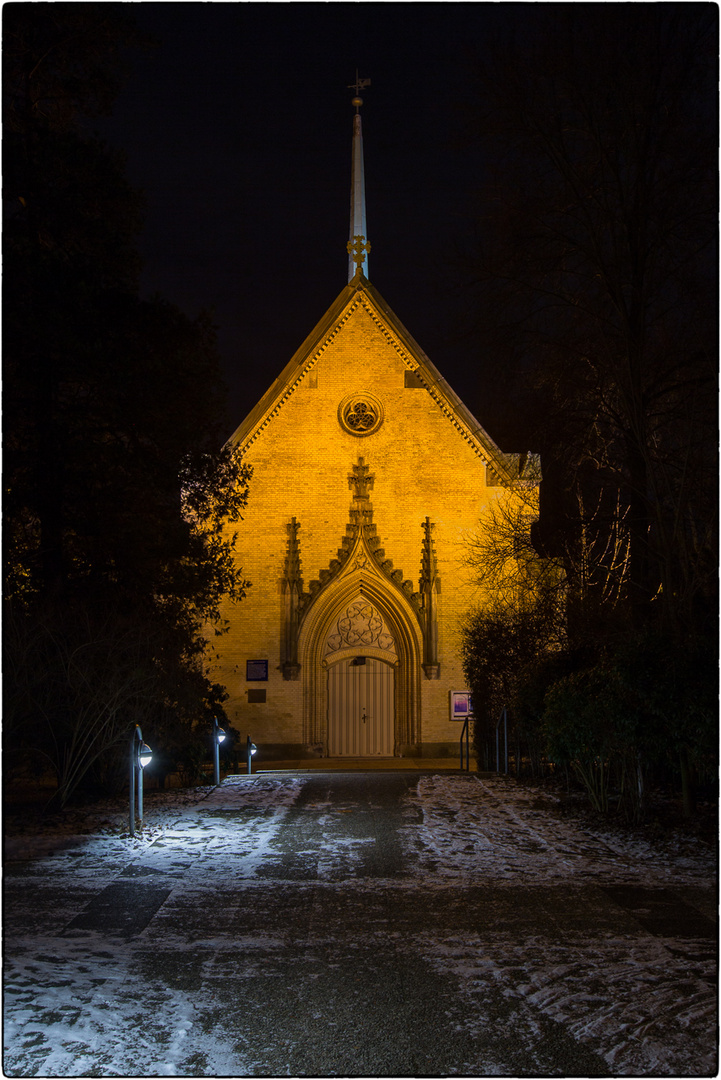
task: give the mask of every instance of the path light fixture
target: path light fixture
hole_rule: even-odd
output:
[[[214,761],[214,782],[215,786],[219,786],[220,782],[219,752],[219,745],[225,740],[226,736],[225,730],[219,726],[217,718],[213,717],[213,739]]]
[[[250,736],[248,734],[247,741],[247,769],[248,775],[252,775],[252,757],[257,751],[257,747],[251,740]]]
[[[152,759],[152,750],[143,740],[141,728],[136,724],[131,740],[130,759],[129,808],[130,836],[135,836],[136,808],[136,785],[137,787],[137,819],[142,830],[143,808],[143,771]]]

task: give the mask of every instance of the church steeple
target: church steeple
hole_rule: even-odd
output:
[[[362,132],[360,110],[363,101],[359,95],[360,90],[370,85],[370,79],[360,79],[356,69],[356,82],[348,87],[355,90],[355,95],[352,101],[356,111],[353,119],[352,172],[350,210],[350,233],[347,247],[349,255],[348,272],[349,283],[353,278],[358,270],[368,277],[368,253],[371,247],[367,240]]]

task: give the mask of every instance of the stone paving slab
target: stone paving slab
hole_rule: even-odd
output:
[[[536,808],[528,794],[506,783],[460,774],[377,771],[235,777],[177,814],[151,842],[85,838],[81,846],[5,868],[5,1073],[9,1076],[487,1076],[714,1075],[716,1070],[715,949],[713,855],[654,850],[591,834]]]

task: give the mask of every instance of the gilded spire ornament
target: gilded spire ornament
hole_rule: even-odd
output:
[[[348,282],[352,281],[362,273],[368,278],[368,254],[371,245],[367,241],[362,129],[359,109],[363,103],[359,91],[370,85],[371,79],[361,79],[356,68],[356,81],[348,87],[356,91],[352,101],[355,111],[353,119],[352,170],[350,209],[350,228],[347,249],[349,257],[348,266]]]
[[[362,270],[363,265],[366,260],[366,255],[371,251],[371,246],[362,235],[355,235],[352,241],[349,240],[347,244],[347,250],[353,261],[356,265],[356,273]]]

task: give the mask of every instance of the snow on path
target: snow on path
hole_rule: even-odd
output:
[[[57,935],[35,938],[20,948],[6,944],[4,1047],[4,1076],[132,1076],[193,1075],[188,1046],[201,1068],[197,1075],[246,1075],[253,1065],[217,1036],[198,1031],[196,997],[163,985],[162,981],[139,981],[134,966],[134,945],[107,940],[103,934],[85,935],[82,939],[58,942]]]
[[[716,1031],[715,955],[708,945],[703,963],[690,968],[686,957],[674,957],[668,949],[678,943],[639,937],[611,937],[581,941],[577,939],[556,942],[532,937],[519,941],[502,934],[466,936],[438,941],[436,936],[418,944],[441,974],[453,973],[459,981],[459,991],[467,999],[469,1016],[475,1015],[474,1001],[489,983],[498,986],[508,999],[527,1002],[537,1011],[558,1022],[577,1040],[586,1043],[606,1061],[612,1075],[662,1075],[713,1076],[716,1071]]]
[[[420,805],[423,818],[421,826],[411,825],[403,831],[407,851],[418,859],[424,875],[424,887],[444,888],[453,883],[466,885],[485,881],[533,884],[601,879],[607,882],[647,883],[652,885],[709,884],[715,874],[714,854],[702,844],[691,840],[683,854],[670,843],[664,847],[638,838],[612,836],[601,829],[588,829],[533,807],[538,794],[503,780],[484,779],[434,775],[420,777],[417,790],[409,803]]]
[[[593,1048],[605,1059],[614,1075],[714,1075],[716,1070],[717,952],[714,941],[684,937],[653,938],[639,930],[623,936],[608,929],[596,934],[566,932],[556,939],[503,931],[501,918],[484,934],[426,935],[416,944],[441,974],[454,973],[474,1015],[473,1004],[490,980],[509,998],[527,1002]],[[714,853],[702,843],[687,841],[681,854],[673,840],[664,846],[584,828],[533,807],[538,795],[500,780],[476,780],[482,792],[458,778],[439,775],[420,778],[416,794],[424,816],[420,827],[404,829],[406,846],[419,860],[426,888],[444,889],[451,885],[551,886],[572,883],[631,884],[650,891],[687,885],[714,886],[716,867]]]
[[[658,890],[712,885],[715,854],[701,844],[657,846],[577,825],[536,806],[536,794],[504,781],[452,775],[421,776],[407,798],[399,834],[405,861],[403,877],[365,877],[359,853],[370,840],[347,835],[342,826],[353,805],[335,801],[304,804],[319,826],[320,842],[296,853],[317,866],[316,880],[293,880],[293,889],[356,890],[362,895],[393,889],[427,896],[428,889],[462,903],[465,889],[490,891],[485,921],[460,932],[444,927],[411,931],[397,946],[455,981],[467,1006],[468,1026],[480,1023],[479,999],[489,983],[530,1015],[547,1016],[602,1057],[614,1075],[708,1075],[714,1070],[716,955],[708,941],[654,937],[610,903],[599,887],[630,884]],[[5,889],[5,1069],[7,1076],[267,1075],[262,1052],[206,1023],[216,1006],[204,970],[231,945],[249,957],[244,978],[267,978],[263,957],[284,955],[282,939],[257,931],[245,936],[216,929],[204,919],[188,931],[172,924],[173,901],[198,898],[197,912],[212,912],[214,892],[269,888],[268,867],[282,868],[278,852],[293,830],[283,828],[309,777],[228,778],[220,788],[146,806],[146,830],[132,841],[111,824],[95,835],[56,835],[54,849],[48,838],[10,840],[10,850],[21,863]],[[135,880],[172,889],[157,918],[132,940],[69,925],[104,888]],[[561,933],[554,930],[553,919],[508,924],[521,891],[551,898],[570,887],[584,904],[618,912],[615,919],[574,933],[572,919]],[[191,991],[138,961],[156,942],[159,958],[169,950],[194,962],[200,948],[209,957]]]
[[[96,932],[65,930],[62,939],[46,930],[56,916],[61,927],[81,911],[89,898],[131,868],[145,878],[170,877],[174,893],[189,890],[214,893],[218,883],[211,870],[222,865],[229,875],[253,878],[303,784],[298,779],[248,781],[232,777],[210,792],[198,788],[195,797],[152,809],[148,802],[143,835],[123,839],[110,827],[96,837],[71,833],[66,837],[26,838],[10,848],[16,859],[25,854],[25,876],[31,879],[35,903],[27,915],[27,935],[6,932],[5,977],[4,1065],[7,1076],[78,1076],[251,1075],[260,1065],[246,1050],[230,1043],[219,1031],[204,1032],[198,1015],[214,1010],[214,1001],[168,986],[160,973],[152,981],[138,972],[138,944]],[[208,813],[225,810],[249,813],[241,828],[229,829],[222,820],[208,824]],[[45,889],[53,899],[67,889],[69,906],[55,904],[51,919],[42,903]],[[24,892],[13,902],[6,889],[5,920],[16,906],[27,903]],[[222,939],[208,942],[210,956],[225,944]],[[32,933],[37,924],[45,927],[45,933]],[[35,855],[47,848],[53,858]],[[209,902],[201,895],[199,905]]]

